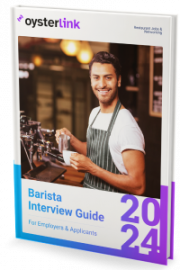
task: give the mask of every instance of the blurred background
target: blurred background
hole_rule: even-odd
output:
[[[149,197],[160,198],[160,177],[161,155],[161,123],[162,101],[162,66],[163,52],[161,47],[154,47],[138,45],[119,44],[95,42],[42,38],[25,37],[19,37],[18,41],[19,49],[19,75],[20,97],[20,109],[33,120],[40,121],[43,128],[58,129],[65,127],[69,129],[79,140],[86,141],[86,131],[88,124],[89,114],[94,107],[99,106],[98,101],[91,89],[89,74],[89,63],[94,55],[100,51],[106,51],[114,54],[119,58],[122,68],[122,84],[119,90],[119,96],[122,103],[132,114],[143,132],[145,139],[145,149],[146,153],[145,157],[146,167],[146,191],[145,196]]]

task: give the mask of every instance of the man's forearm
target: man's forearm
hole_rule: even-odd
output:
[[[70,142],[73,147],[75,150],[77,152],[86,156],[87,154],[87,142],[82,142],[76,138],[76,137],[72,135],[71,138]]]
[[[95,164],[94,164],[90,170],[89,172],[93,175],[103,180],[113,186],[123,191],[128,192],[132,194],[138,195],[142,195],[144,193],[145,189],[145,173],[142,173],[138,178],[127,175],[121,174],[115,174],[106,170],[101,168]]]

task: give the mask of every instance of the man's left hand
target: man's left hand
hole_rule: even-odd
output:
[[[71,166],[75,169],[79,171],[85,172],[89,172],[93,170],[92,169],[95,165],[89,158],[81,154],[76,153],[72,153],[74,154],[71,154],[70,160]]]

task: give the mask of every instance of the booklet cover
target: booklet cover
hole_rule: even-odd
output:
[[[166,265],[168,258],[173,259],[174,212],[174,200],[175,184],[172,180],[173,134],[173,111],[175,39],[176,16],[75,10],[27,7],[19,7],[12,8],[14,87],[13,91],[14,101],[13,115],[14,119],[14,172],[16,237],[20,238],[89,251]]]

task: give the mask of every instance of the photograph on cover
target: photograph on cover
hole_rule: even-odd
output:
[[[125,193],[155,198],[160,198],[161,137],[162,87],[162,63],[163,47],[135,45],[74,40],[68,40],[19,36],[18,40],[19,56],[20,123],[21,157],[21,170],[22,178],[107,191]]]

